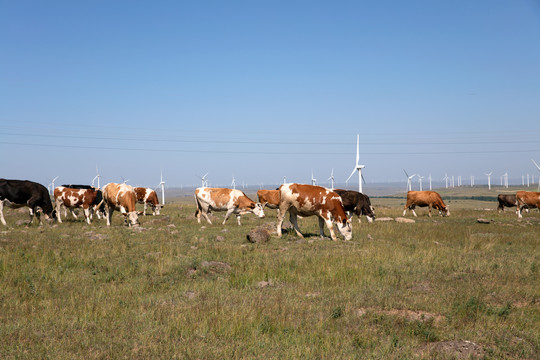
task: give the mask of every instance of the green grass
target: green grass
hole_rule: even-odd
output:
[[[275,221],[275,210],[268,210],[265,220],[243,215],[241,228],[232,217],[224,227],[220,223],[225,213],[217,213],[214,225],[196,223],[192,201],[182,200],[164,208],[162,217],[141,217],[142,231],[122,226],[123,220],[115,215],[112,228],[106,228],[104,219],[87,226],[81,221],[67,221],[63,224],[25,227],[14,223],[28,215],[7,209],[4,214],[11,228],[0,230],[0,359],[34,358],[69,359],[137,358],[190,359],[236,358],[257,359],[311,358],[376,359],[433,358],[434,354],[424,351],[427,345],[448,340],[467,340],[483,346],[485,358],[534,359],[539,357],[540,341],[540,235],[540,214],[534,210],[518,223],[516,214],[474,209],[497,208],[495,203],[451,201],[451,216],[428,218],[426,209],[419,209],[415,225],[392,222],[358,223],[354,219],[353,240],[334,242],[314,236],[301,241],[292,232],[278,239],[275,234],[267,244],[251,244],[246,241],[247,231],[260,224]],[[392,203],[395,199],[376,199],[377,216],[400,217],[403,205]],[[318,234],[318,226],[315,217],[299,220],[303,233]],[[492,220],[492,224],[477,224],[479,216]],[[438,358],[457,358],[456,354],[441,353]],[[271,282],[267,287],[258,286],[261,281]],[[423,314],[416,319],[407,313]]]

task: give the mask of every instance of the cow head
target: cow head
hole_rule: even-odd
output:
[[[446,216],[450,216],[449,206],[447,205],[446,205],[443,210],[444,211],[444,215]]]
[[[158,205],[160,204],[157,205],[153,207],[153,212],[154,210],[155,215],[160,215],[160,210],[166,205]]]
[[[128,222],[128,226],[140,226],[138,216],[139,215],[137,211],[128,212],[128,213],[124,212],[121,214],[123,214],[125,218],[124,217],[125,222]]]
[[[265,216],[262,204],[260,203],[254,203],[254,205],[252,208],[252,212],[257,216],[260,218],[264,218]]]
[[[336,224],[339,231],[345,239],[346,240],[348,241],[352,239],[352,227],[351,223],[349,219],[345,218],[342,222],[337,222]]]

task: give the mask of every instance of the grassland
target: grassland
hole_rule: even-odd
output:
[[[9,228],[0,229],[0,359],[48,358],[55,359],[318,359],[426,359],[437,358],[538,359],[540,346],[540,214],[534,210],[518,222],[514,210],[498,215],[495,202],[450,201],[452,216],[427,218],[425,209],[419,209],[415,224],[391,222],[354,223],[354,240],[333,242],[316,236],[318,229],[316,218],[300,219],[300,226],[309,236],[300,240],[292,232],[263,244],[247,243],[246,232],[260,224],[275,222],[276,210],[268,210],[266,219],[244,216],[240,228],[232,218],[226,226],[220,224],[225,213],[216,213],[214,225],[196,223],[192,201],[179,199],[162,210],[163,216],[141,218],[141,229],[125,228],[118,216],[109,229],[103,220],[87,225],[74,219],[61,224],[28,227],[15,224],[28,218],[25,212],[5,210]],[[404,199],[374,199],[378,217],[400,217]],[[490,225],[475,222],[479,217],[491,220]]]

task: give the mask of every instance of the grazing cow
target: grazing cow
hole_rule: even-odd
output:
[[[136,195],[132,186],[125,184],[109,183],[103,187],[103,196],[106,206],[107,227],[111,225],[112,215],[115,209],[120,211],[125,217],[125,222],[129,221],[129,226],[139,226],[138,214],[135,207],[136,205]]]
[[[304,216],[318,216],[320,232],[321,237],[324,237],[324,223],[328,227],[332,240],[337,241],[335,233],[333,229],[333,222],[335,222],[340,233],[344,236],[345,240],[352,240],[352,227],[344,208],[341,197],[335,192],[323,187],[317,186],[291,183],[279,186],[280,198],[277,229],[277,234],[281,237],[282,232],[281,228],[286,211],[289,211],[291,221],[298,236],[303,237],[298,226],[297,219],[298,215]]]
[[[516,195],[514,194],[499,194],[497,199],[499,204],[497,208],[498,212],[504,212],[504,207],[515,207],[517,204]],[[522,205],[521,210],[525,209],[528,213],[529,210],[527,205]]]
[[[417,216],[414,210],[416,206],[421,207],[429,206],[429,215],[431,218],[431,208],[434,208],[438,210],[440,214],[444,211],[446,216],[450,216],[449,208],[444,203],[441,197],[437,192],[431,191],[408,191],[407,196],[407,201],[403,213],[404,217],[407,209],[411,210],[414,216]]]
[[[237,218],[238,225],[241,225],[240,218],[241,215],[251,212],[261,218],[265,217],[262,205],[253,201],[240,190],[223,188],[214,188],[203,187],[195,189],[195,197],[197,208],[195,215],[199,224],[201,213],[208,223],[212,224],[207,214],[213,210],[218,211],[227,211],[223,224],[225,224],[230,215],[234,213]]]
[[[279,211],[279,207],[280,193],[278,189],[274,190],[266,190],[262,189],[257,191],[257,193],[258,199],[264,209],[266,206],[271,209],[278,209],[278,213]]]
[[[48,190],[43,185],[27,180],[12,180],[0,179],[0,220],[5,227],[7,225],[3,215],[3,210],[4,206],[12,208],[19,208],[25,206],[29,207],[30,223],[32,223],[34,215],[35,214],[41,226],[42,223],[40,216],[40,211],[43,212],[46,219],[52,218],[56,218],[56,213],[53,208],[50,196]]]
[[[339,189],[336,189],[333,191],[339,194],[342,200],[344,208],[349,214],[352,219],[352,214],[353,212],[357,215],[359,223],[361,222],[360,217],[361,215],[365,215],[368,221],[368,222],[372,222],[375,217],[371,204],[370,200],[368,196],[362,193],[356,191]]]
[[[524,191],[518,191],[516,194],[516,203],[518,218],[523,218],[521,213],[524,206],[532,208],[538,208],[540,211],[540,192]]]
[[[144,204],[143,214],[145,217],[148,203],[152,208],[154,217],[156,215],[160,215],[160,209],[165,205],[159,205],[157,194],[153,189],[142,187],[135,187],[134,190],[136,194],[137,203]]]
[[[61,224],[61,209],[64,207],[71,210],[73,216],[77,218],[72,209],[78,208],[82,208],[84,213],[85,219],[89,225],[91,222],[92,212],[96,212],[98,214],[105,211],[105,207],[103,199],[103,195],[101,190],[85,185],[66,185],[57,187],[54,190],[54,194],[56,209],[58,220]]]

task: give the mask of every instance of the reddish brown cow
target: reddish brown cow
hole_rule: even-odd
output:
[[[54,196],[57,215],[59,223],[61,223],[61,211],[62,207],[72,210],[76,208],[82,208],[83,210],[86,222],[90,225],[91,221],[92,212],[99,212],[103,207],[103,200],[102,191],[98,189],[90,187],[88,188],[76,188],[61,186],[54,188]],[[74,216],[76,215],[72,212]]]
[[[204,187],[195,189],[195,197],[197,206],[196,215],[199,224],[201,215],[211,224],[208,214],[211,210],[220,211],[227,211],[223,224],[225,224],[230,215],[234,213],[237,217],[237,221],[238,225],[241,225],[240,218],[241,215],[251,212],[261,218],[265,217],[263,209],[260,203],[255,203],[240,190],[223,188],[211,188]]]
[[[129,219],[129,225],[135,226],[139,225],[138,214],[135,207],[136,205],[136,195],[132,186],[124,184],[110,183],[103,187],[103,195],[106,206],[106,210],[107,226],[110,226],[112,219],[112,215],[115,209],[119,210],[125,217],[125,220]]]
[[[298,226],[297,219],[298,215],[303,216],[318,216],[319,220],[320,235],[324,238],[324,223],[328,227],[332,240],[337,241],[333,228],[333,222],[335,222],[340,232],[346,240],[352,240],[352,228],[344,209],[341,197],[335,192],[323,187],[310,185],[296,184],[285,184],[280,186],[280,198],[277,229],[277,234],[281,237],[282,232],[281,228],[285,214],[288,210],[290,215],[290,220],[293,225],[298,236],[303,237]]]
[[[524,206],[531,208],[538,208],[540,211],[540,192],[522,191],[518,191],[516,194],[516,204],[517,208],[518,218],[523,218],[521,213]]]
[[[421,207],[429,207],[429,215],[431,218],[431,208],[434,208],[440,212],[438,213],[444,212],[446,216],[450,215],[449,209],[447,205],[445,205],[441,197],[437,192],[431,191],[408,191],[407,196],[407,202],[404,208],[403,216],[405,216],[407,209],[411,210],[414,216],[417,216],[414,210],[416,206]]]
[[[137,202],[144,205],[143,215],[146,216],[147,205],[149,204],[151,206],[153,211],[153,215],[160,215],[160,209],[165,205],[160,205],[158,200],[157,193],[153,189],[142,187],[135,187],[134,190],[136,194]]]
[[[278,213],[279,211],[279,206],[280,194],[279,190],[266,190],[262,189],[257,191],[257,194],[259,201],[263,207],[263,208],[267,206],[269,208],[274,209],[278,209]]]

